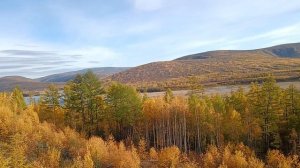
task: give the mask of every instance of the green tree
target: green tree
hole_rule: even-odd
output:
[[[117,138],[123,138],[127,137],[125,135],[131,136],[133,132],[133,127],[137,121],[141,118],[142,101],[140,95],[136,90],[135,88],[125,85],[123,85],[119,83],[114,83],[109,87],[108,92],[106,99],[111,116],[112,121],[117,125],[117,134],[115,134],[116,139]]]
[[[101,82],[99,81],[97,77],[91,70],[82,75],[77,75],[75,79],[67,84],[64,89],[64,99],[66,112],[65,113],[65,120],[66,124],[72,127],[77,129],[78,131],[85,132],[89,136],[100,131],[96,129],[99,121],[100,122],[104,114],[103,105],[103,99],[102,97],[104,93]]]
[[[279,117],[282,113],[280,106],[280,93],[280,89],[276,84],[276,80],[272,77],[268,77],[263,83],[258,93],[257,101],[254,102],[258,104],[255,104],[257,112],[258,117],[261,121],[262,132],[263,138],[263,151],[266,152],[270,147],[274,148],[278,148],[280,145],[280,141],[278,129],[278,121]]]

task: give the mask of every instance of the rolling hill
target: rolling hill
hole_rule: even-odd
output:
[[[295,43],[291,44],[285,44],[261,49],[249,50],[224,50],[212,51],[185,56],[171,61],[155,62],[143,65],[112,75],[111,80],[129,84],[141,87],[161,87],[184,88],[188,86],[189,77],[195,76],[200,84],[207,85],[224,84],[247,83],[263,78],[271,73],[279,80],[284,80],[299,79],[300,75],[300,43]]]
[[[35,91],[39,92],[44,90],[46,88],[51,84],[54,84],[61,88],[63,87],[64,83],[70,80],[74,79],[77,74],[82,74],[90,70],[92,71],[102,79],[109,76],[110,75],[129,69],[130,68],[124,67],[100,67],[102,68],[97,68],[85,69],[77,71],[66,72],[64,73],[51,75],[36,79],[31,79],[20,76],[8,76],[0,78],[0,91],[10,91],[17,86],[18,86],[26,93],[29,91]]]
[[[41,82],[66,82],[72,80],[76,77],[77,74],[82,74],[88,71],[89,70],[93,71],[100,79],[102,79],[116,73],[124,71],[129,69],[129,67],[102,67],[98,68],[95,68],[85,69],[77,71],[65,72],[66,73],[55,74],[43,77],[34,80]]]
[[[16,86],[20,87],[23,91],[27,92],[28,91],[41,91],[43,90],[50,85],[50,83],[46,83],[38,82],[34,80],[27,78],[19,76],[8,76],[0,78],[0,91],[9,91],[13,90]],[[58,86],[62,86],[61,84],[57,83]]]

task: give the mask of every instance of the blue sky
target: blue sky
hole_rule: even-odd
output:
[[[171,60],[181,56],[210,50],[225,49],[249,49],[265,47],[285,43],[300,42],[300,0],[294,0],[173,0],[48,0],[0,0],[0,76],[19,75],[33,78],[55,73],[92,67],[117,66],[135,66],[155,61]]]

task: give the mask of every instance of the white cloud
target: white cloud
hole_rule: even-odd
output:
[[[66,51],[62,52],[66,55],[80,55],[80,57],[78,57],[73,61],[76,61],[78,63],[74,65],[79,68],[98,67],[108,65],[108,62],[118,61],[119,57],[119,54],[112,50],[108,48],[95,46],[89,46],[85,47],[77,49],[73,49]]]
[[[2,67],[0,73],[0,77],[4,76],[13,75],[21,75],[27,77],[34,78],[55,73],[57,73],[74,70],[93,67],[110,66],[116,65],[120,66],[119,61],[121,59],[117,53],[111,49],[106,47],[100,46],[85,46],[81,45],[80,47],[69,45],[58,45],[50,44],[38,41],[20,39],[11,37],[11,38],[4,41],[0,40],[0,67]]]

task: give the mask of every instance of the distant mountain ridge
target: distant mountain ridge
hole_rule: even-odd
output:
[[[285,44],[269,47],[260,49],[248,50],[223,50],[209,51],[201,53],[194,54],[185,56],[175,59],[176,60],[181,60],[200,59],[213,58],[221,56],[229,56],[233,54],[242,54],[249,53],[266,55],[278,57],[289,58],[300,58],[300,43],[291,43],[289,44]]]
[[[129,67],[101,67],[99,68],[91,68],[75,71],[68,72],[56,74],[51,75],[35,79],[36,81],[43,82],[66,82],[72,80],[76,77],[77,74],[83,74],[89,70],[90,70],[94,73],[101,79],[102,79],[116,73],[124,71],[129,69]]]
[[[300,43],[292,43],[259,49],[249,50],[221,50],[211,51],[184,56],[171,61],[154,62],[138,66],[111,76],[111,80],[131,84],[136,86],[151,87],[186,87],[189,79],[192,76],[197,77],[200,84],[206,85],[215,84],[242,83],[258,80],[260,78],[262,78],[268,74],[273,74],[278,79],[284,80],[300,78]]]
[[[40,82],[27,78],[20,76],[8,76],[0,78],[0,91],[12,91],[17,85],[21,89],[25,91],[32,91],[30,90],[40,91],[49,86],[50,84],[51,83],[46,83]],[[59,85],[61,84],[56,84]]]
[[[262,49],[263,50],[270,53],[271,54],[279,57],[296,58],[300,58],[300,43],[291,43],[289,44],[284,44],[275,46]]]
[[[80,70],[51,75],[36,79],[31,79],[20,76],[8,76],[0,78],[0,91],[10,91],[17,86],[19,86],[22,90],[26,92],[29,91],[42,91],[46,88],[51,84],[55,84],[56,85],[60,88],[62,88],[65,82],[69,81],[74,79],[77,74],[82,74],[88,71],[89,70],[93,71],[98,77],[102,79],[107,77],[110,75],[129,69],[128,67],[101,67],[99,68],[92,68]]]

